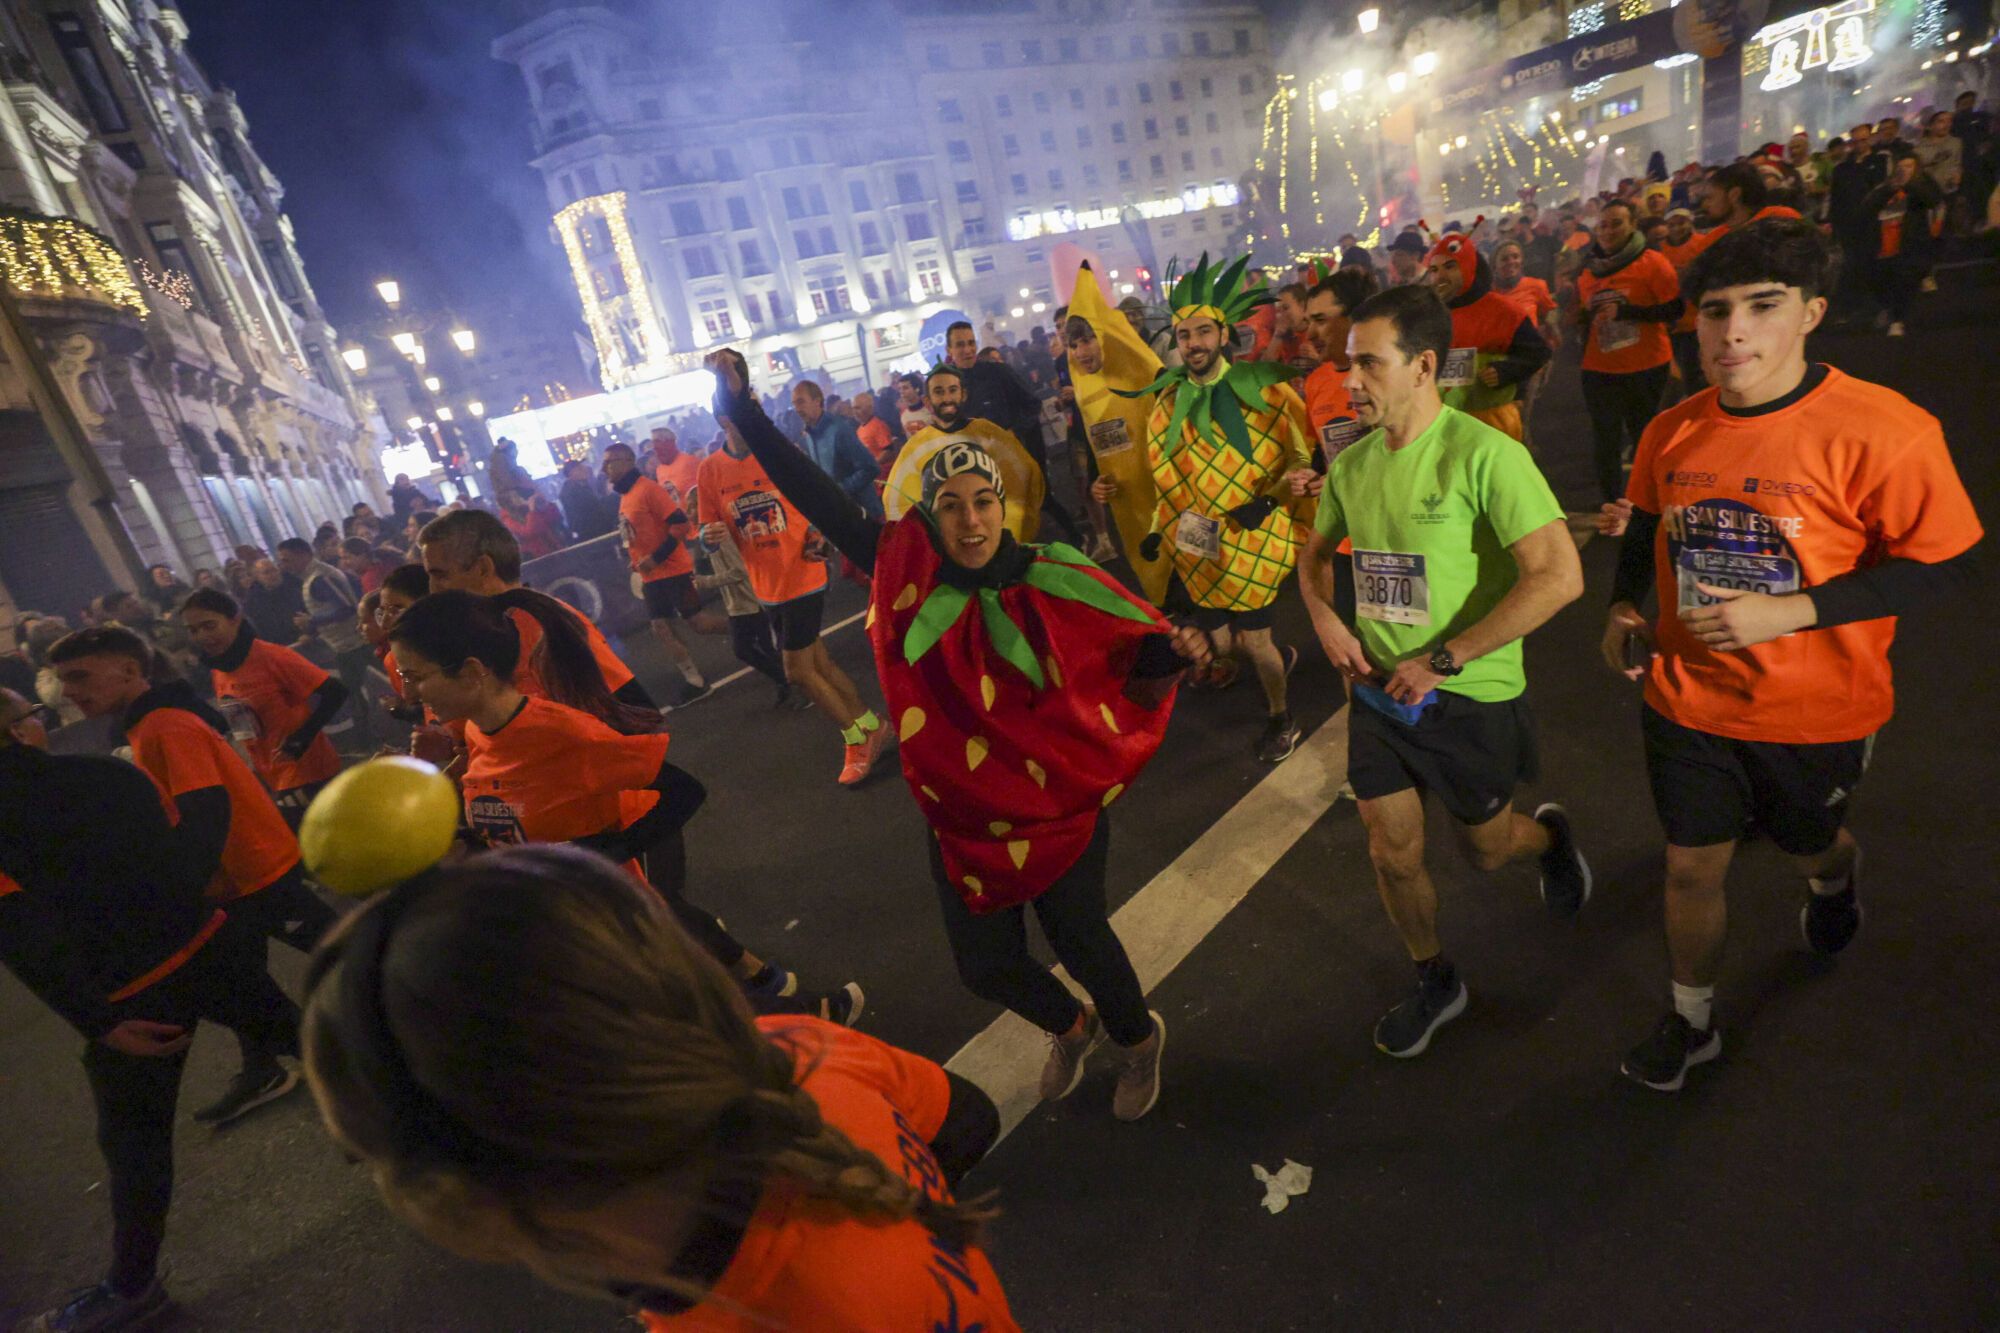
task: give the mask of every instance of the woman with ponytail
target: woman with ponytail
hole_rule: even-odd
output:
[[[607,862],[569,848],[522,846],[429,869],[353,914],[311,961],[304,1036],[307,1075],[327,1126],[344,1149],[366,1162],[391,1209],[433,1240],[475,1260],[522,1265],[550,1284],[627,1303],[651,1329],[873,1333],[886,1329],[1018,1329],[977,1235],[991,1208],[953,1200],[952,1187],[998,1136],[998,1113],[983,1092],[937,1065],[847,1029],[806,1017],[754,1017],[721,968],[691,945],[660,904]]]
[[[713,915],[686,901],[684,827],[706,799],[702,783],[666,759],[669,741],[656,714],[619,702],[607,692],[586,641],[558,602],[524,588],[493,597],[453,591],[433,593],[410,606],[387,632],[403,678],[439,722],[463,729],[466,761],[460,781],[466,824],[487,845],[567,841],[607,855],[653,886],[691,935],[737,976],[756,1004],[778,1012],[805,1012],[848,1025],[859,1019],[866,998],[855,983],[824,993],[801,990],[795,974],[750,954]],[[521,639],[508,613],[523,608],[543,625],[541,677],[557,696],[579,700],[578,706],[525,695],[515,686]]]

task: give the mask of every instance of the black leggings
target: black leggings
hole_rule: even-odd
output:
[[[113,1260],[107,1278],[119,1292],[132,1295],[151,1282],[163,1242],[173,1186],[173,1133],[176,1104],[187,1051],[164,1057],[131,1056],[93,1040],[82,1054],[96,1109],[98,1142],[107,1167],[114,1224]],[[232,1028],[246,1047],[297,1054],[297,1010],[264,971],[260,952],[248,951],[248,937],[223,929],[177,971],[119,1007],[119,1020],[137,1018],[191,1027],[206,1018]]]
[[[664,901],[683,929],[708,953],[727,968],[734,969],[747,952],[745,946],[734,938],[714,915],[688,901],[684,895],[687,876],[686,850],[682,833],[677,830],[645,852],[644,863],[648,881]]]
[[[732,650],[737,660],[782,686],[788,684],[769,615],[760,608],[755,614],[729,616]]]
[[[1627,445],[1635,448],[1642,432],[1658,412],[1669,376],[1668,364],[1637,372],[1618,374],[1581,370],[1581,385],[1593,432],[1593,461],[1604,499],[1611,502],[1625,495],[1623,463]]]
[[[1109,820],[1101,816],[1090,843],[1075,865],[1030,904],[1055,955],[1091,997],[1108,1034],[1121,1045],[1138,1045],[1153,1033],[1143,993],[1127,953],[1108,921],[1105,884]],[[1028,952],[1025,923],[1027,904],[980,915],[970,912],[947,877],[936,838],[929,839],[931,868],[960,980],[976,995],[1001,1005],[1052,1035],[1070,1031],[1082,1011],[1076,997]]]
[[[228,938],[230,949],[254,961],[261,970],[268,964],[268,941],[274,940],[309,954],[336,922],[339,915],[304,882],[302,868],[295,866],[278,880],[256,892],[226,905],[228,920],[217,935]],[[262,1035],[238,1026],[235,1030],[243,1063],[268,1062],[278,1054],[297,1056],[297,1008],[284,1000],[292,1016],[292,1030],[286,1042],[274,1047],[263,1044]]]

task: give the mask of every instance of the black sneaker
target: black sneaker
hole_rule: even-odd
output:
[[[1435,1030],[1464,1013],[1468,1000],[1468,990],[1454,974],[1449,988],[1436,988],[1420,983],[1412,996],[1394,1008],[1378,1022],[1374,1031],[1374,1043],[1383,1053],[1399,1058],[1411,1058],[1422,1054],[1427,1049]]]
[[[1802,908],[1800,916],[1801,929],[1808,947],[1816,954],[1829,957],[1839,953],[1850,943],[1861,926],[1864,914],[1857,896],[1860,868],[1860,854],[1857,848],[1847,890],[1832,896],[1810,891],[1806,906]]]
[[[792,700],[791,685],[787,682],[782,682],[777,685],[772,707],[776,709],[784,709]]]
[[[19,1324],[16,1333],[111,1333],[144,1327],[169,1307],[169,1300],[161,1279],[157,1275],[144,1290],[133,1296],[121,1296],[107,1282],[75,1292],[61,1305]]]
[[[1533,818],[1550,832],[1551,846],[1539,859],[1541,871],[1540,892],[1550,913],[1560,918],[1574,917],[1590,897],[1593,887],[1593,878],[1586,860],[1578,848],[1565,810],[1558,804],[1551,802],[1537,808]]]
[[[1650,1036],[1627,1055],[1621,1065],[1621,1072],[1631,1080],[1656,1091],[1673,1092],[1682,1089],[1688,1068],[1717,1059],[1721,1051],[1720,1030],[1713,1026],[1705,1031],[1695,1030],[1682,1015],[1674,1011],[1661,1019]]]
[[[1264,732],[1256,746],[1255,753],[1257,759],[1268,764],[1276,764],[1290,757],[1300,742],[1301,732],[1289,711],[1269,718]]]
[[[299,1083],[299,1073],[273,1062],[242,1069],[216,1102],[195,1111],[193,1117],[198,1123],[219,1126],[292,1091]]]
[[[849,982],[839,989],[819,997],[816,1015],[824,1020],[850,1028],[856,1026],[864,1011],[865,1005],[865,994],[857,983]]]

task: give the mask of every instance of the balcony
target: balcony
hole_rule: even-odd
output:
[[[0,272],[25,303],[76,303],[123,311],[133,321],[143,320],[148,313],[148,301],[121,253],[108,240],[90,228],[71,219],[0,213]]]

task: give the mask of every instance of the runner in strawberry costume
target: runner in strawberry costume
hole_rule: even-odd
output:
[[[974,993],[1005,1006],[1050,1034],[1051,1052],[1040,1083],[1044,1099],[1065,1097],[1079,1082],[1089,1053],[1107,1036],[1121,1049],[1114,1113],[1127,1121],[1144,1115],[1157,1100],[1165,1024],[1147,1009],[1136,974],[1106,915],[1107,807],[1129,786],[1160,744],[1179,673],[1207,657],[1204,637],[1191,627],[1177,630],[1070,546],[1020,544],[1003,526],[1007,502],[1003,470],[975,439],[955,440],[938,449],[924,471],[920,503],[892,523],[869,518],[774,427],[749,391],[742,357],[726,350],[708,358],[717,376],[716,414],[730,422],[784,497],[872,580],[868,627],[905,777],[929,824],[933,876],[960,976]],[[1026,949],[1025,912],[1031,904],[1056,955],[1095,1001],[1083,1005]]]

